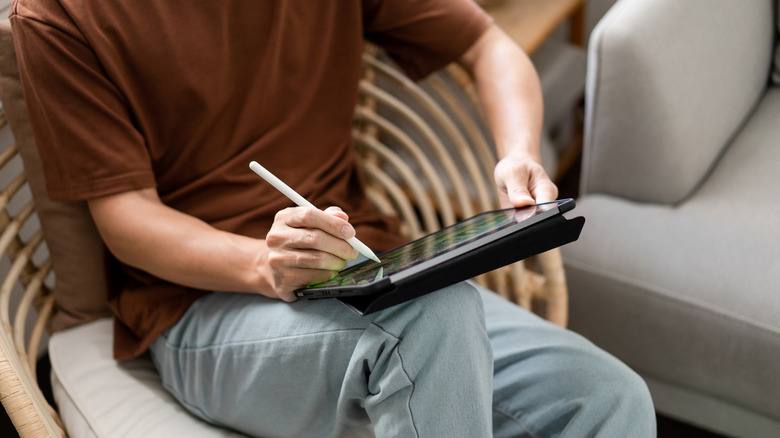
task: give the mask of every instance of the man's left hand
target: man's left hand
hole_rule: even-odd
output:
[[[500,160],[494,170],[494,177],[499,193],[499,197],[502,208],[519,207],[533,204],[553,201],[557,199],[558,190],[547,174],[538,160],[528,154],[520,153],[512,153]]]

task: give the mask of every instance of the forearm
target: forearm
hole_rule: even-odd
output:
[[[557,189],[541,165],[540,145],[543,117],[543,105],[541,89],[537,73],[530,60],[511,39],[498,28],[494,26],[485,32],[465,54],[460,61],[473,75],[480,100],[495,141],[498,155],[500,159],[494,171],[494,177],[498,189],[501,205],[519,207],[536,202],[553,201],[557,196]]]
[[[264,241],[221,231],[196,218],[173,209],[161,203],[154,190],[146,189],[89,201],[89,206],[102,237],[113,254],[122,262],[174,283],[201,289],[237,292],[253,292],[274,296],[262,269],[267,265],[263,259],[267,254],[267,246]]]
[[[541,137],[543,117],[543,105],[541,88],[536,70],[527,55],[505,34],[494,25],[461,57],[461,63],[472,73],[480,100],[483,106],[489,127],[494,137],[499,158],[517,152],[529,154],[540,162],[539,143]]]

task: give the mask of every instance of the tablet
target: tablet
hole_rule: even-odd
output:
[[[304,299],[331,298],[344,298],[345,303],[360,313],[376,310],[369,308],[373,298],[391,293],[399,293],[400,288],[405,288],[397,298],[404,300],[429,292],[431,288],[439,288],[469,278],[572,241],[578,237],[584,219],[575,224],[561,216],[575,207],[574,199],[563,199],[557,201],[518,208],[491,211],[482,213],[389,251],[379,254],[380,263],[369,260],[342,270],[331,280],[295,291],[296,297]],[[557,217],[556,226],[539,227]],[[523,239],[527,244],[523,248]]]

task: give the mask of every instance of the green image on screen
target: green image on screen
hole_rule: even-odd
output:
[[[487,235],[492,234],[554,207],[557,204],[549,205],[532,206],[519,209],[500,210],[483,213],[402,246],[379,255],[381,263],[377,263],[370,260],[342,270],[333,278],[329,281],[309,286],[309,288],[344,286],[366,284],[420,264],[440,255],[453,251]]]

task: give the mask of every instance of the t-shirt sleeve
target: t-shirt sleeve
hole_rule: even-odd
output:
[[[22,84],[30,119],[44,171],[48,194],[51,199],[61,201],[83,200],[129,190],[156,186],[149,153],[142,135],[135,127],[125,98],[106,75],[99,61],[79,33],[75,25],[60,17],[44,23],[40,17],[21,15],[14,10],[10,17]]]
[[[487,14],[472,0],[416,0],[412,1],[390,0],[364,0],[364,34],[367,39],[382,47],[407,74],[411,79],[418,80],[456,60],[473,44],[492,23],[492,18]]]

